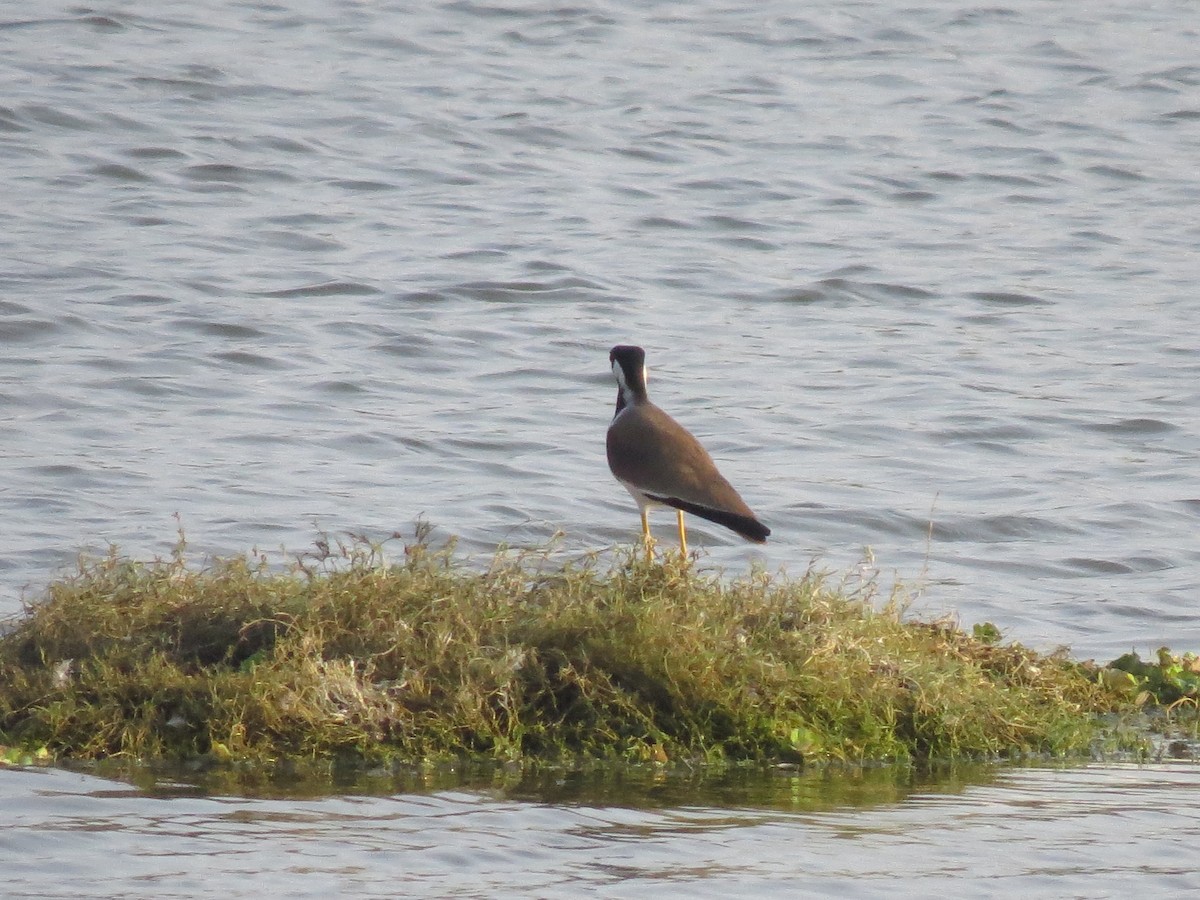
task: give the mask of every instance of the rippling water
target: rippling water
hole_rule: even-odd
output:
[[[0,127],[8,212],[0,243],[0,396],[5,424],[0,609],[37,590],[83,545],[160,553],[173,539],[177,512],[198,553],[309,547],[319,528],[384,536],[424,515],[471,551],[546,540],[560,529],[574,551],[631,541],[637,516],[607,472],[600,446],[614,396],[605,352],[617,340],[648,346],[657,399],[703,437],[776,535],[761,556],[722,531],[696,526],[716,565],[852,566],[870,546],[880,567],[928,585],[927,605],[998,624],[1033,645],[1071,644],[1081,654],[1198,645],[1198,457],[1197,146],[1200,122],[1194,15],[1186,2],[1139,10],[1033,2],[1004,8],[879,3],[737,8],[617,3],[587,7],[442,3],[426,11],[358,4],[157,4],[153,13],[29,3],[43,14],[0,23],[5,85]]]
[[[1199,648],[1200,400],[1200,254],[1200,68],[1192,3],[927,2],[695,3],[177,3],[21,4],[0,12],[0,152],[5,192],[0,240],[0,616],[40,590],[84,546],[161,554],[173,543],[177,513],[196,554],[308,548],[319,529],[384,537],[423,515],[474,554],[504,542],[539,545],[560,530],[565,553],[635,540],[638,515],[605,466],[602,443],[614,396],[606,350],[617,341],[647,346],[655,398],[701,436],[774,533],[763,551],[697,522],[694,541],[715,565],[851,569],[870,546],[877,565],[925,586],[917,609],[994,622],[1020,641],[1109,658],[1127,649]],[[899,854],[891,837],[873,833],[866,843]],[[701,826],[711,846],[729,831]]]
[[[668,897],[894,896],[1031,897],[1185,896],[1200,887],[1193,851],[1200,834],[1200,769],[1157,766],[1068,770],[1010,770],[948,786],[902,788],[870,775],[856,785],[805,775],[761,775],[673,791],[669,777],[658,783],[664,803],[652,803],[655,787],[641,784],[641,804],[619,803],[577,784],[553,789],[451,789],[399,795],[277,799],[149,794],[89,776],[47,770],[0,776],[0,847],[5,853],[4,883],[18,896],[262,897],[265,885],[272,896]]]

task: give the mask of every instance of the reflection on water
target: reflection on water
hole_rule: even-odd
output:
[[[0,852],[5,853],[5,888],[14,896],[261,896],[263,883],[276,895],[644,896],[647,891],[667,896],[928,896],[942,891],[957,898],[1020,894],[1039,897],[1096,896],[1098,873],[1107,892],[1125,884],[1142,896],[1177,896],[1200,887],[1200,873],[1191,861],[1200,832],[1200,767],[1160,765],[1026,768],[974,767],[919,777],[884,769],[835,774],[741,768],[713,775],[635,768],[583,773],[547,770],[534,776],[456,771],[363,780],[337,796],[307,797],[303,785],[268,790],[269,797],[198,793],[194,780],[171,781],[161,773],[143,789],[63,770],[0,771]],[[400,782],[405,792],[370,793]]]
[[[651,765],[583,762],[573,765],[534,764],[522,767],[499,763],[469,762],[421,767],[396,766],[393,771],[365,771],[351,764],[343,770],[288,764],[266,771],[157,764],[152,766],[110,762],[77,767],[78,771],[126,781],[138,792],[158,797],[232,794],[276,799],[325,797],[331,792],[346,795],[410,794],[449,791],[480,791],[498,799],[538,803],[656,808],[678,806],[723,806],[798,811],[879,806],[900,802],[911,793],[932,790],[943,793],[960,791],[964,786],[989,783],[1003,770],[992,764],[963,762],[919,769],[900,766],[836,767],[817,769],[758,763],[733,764],[724,766]]]

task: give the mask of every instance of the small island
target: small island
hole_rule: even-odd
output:
[[[0,760],[205,759],[216,765],[350,757],[370,766],[470,757],[506,762],[579,759],[699,764],[754,760],[793,765],[896,763],[1151,753],[1147,718],[1194,737],[1200,678],[1196,657],[1163,651],[1153,664],[1129,655],[1107,665],[1072,660],[1066,651],[1044,654],[1004,640],[993,626],[910,620],[902,589],[883,597],[873,581],[849,588],[812,569],[797,578],[755,571],[734,579],[670,552],[650,557],[638,550],[563,560],[561,553],[498,551],[490,566],[467,565],[450,546],[431,547],[425,526],[409,542],[318,541],[318,551],[282,568],[256,553],[190,565],[182,538],[170,557],[139,562],[114,551],[57,580],[0,631]]]

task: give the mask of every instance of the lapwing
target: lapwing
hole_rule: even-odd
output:
[[[651,537],[647,510],[656,504],[676,509],[681,552],[686,557],[685,511],[724,526],[751,541],[763,544],[770,533],[717,468],[712,458],[693,435],[647,398],[645,352],[640,346],[617,345],[610,351],[610,361],[618,386],[615,414],[606,434],[607,457],[612,474],[628,490],[640,509],[643,539],[649,552]]]

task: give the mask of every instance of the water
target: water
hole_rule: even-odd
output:
[[[280,896],[667,897],[895,896],[1178,897],[1200,888],[1193,850],[1200,833],[1200,769],[1162,766],[1066,770],[1008,770],[950,785],[902,787],[871,776],[851,783],[799,774],[756,775],[685,788],[683,804],[666,776],[657,784],[663,802],[653,802],[655,786],[641,783],[619,789],[625,803],[587,783],[548,788],[445,788],[386,796],[248,797],[141,791],[90,776],[48,770],[0,776],[0,848],[4,849],[6,893],[12,896],[237,897]],[[627,802],[639,790],[641,803]]]
[[[8,189],[0,327],[4,427],[0,612],[12,612],[85,547],[164,552],[180,519],[197,554],[308,547],[320,529],[385,536],[424,516],[470,551],[545,541],[561,529],[572,552],[629,542],[638,518],[606,470],[601,446],[614,392],[605,352],[618,340],[647,345],[656,398],[703,437],[775,535],[761,555],[720,530],[696,524],[697,540],[717,565],[851,568],[870,546],[880,567],[927,586],[926,608],[994,622],[1022,641],[1110,658],[1130,648],[1197,647],[1198,432],[1196,147],[1200,115],[1189,6],[1089,10],[1086,24],[1060,5],[895,7],[882,2],[812,8],[608,5],[592,8],[443,4],[424,13],[357,5],[157,4],[155,14],[42,4],[0,28],[6,69],[0,145]]]
[[[182,523],[195,557],[258,548],[295,555],[324,530],[383,538],[424,516],[471,555],[560,538],[563,554],[627,544],[637,536],[637,511],[607,472],[601,444],[615,394],[606,353],[618,341],[647,346],[654,397],[702,438],[774,534],[763,550],[694,521],[693,542],[714,566],[854,571],[869,546],[876,565],[922,587],[916,611],[997,623],[1010,637],[1041,648],[1067,643],[1079,657],[1200,647],[1198,303],[1200,83],[1193,4],[929,3],[593,4],[161,3],[152,6],[10,3],[0,22],[0,159],[5,190],[0,252],[0,616],[14,614],[84,547],[164,554]],[[1052,806],[1127,777],[1104,771],[1038,782]],[[1067,812],[1013,826],[1032,849],[1043,837],[1078,839]],[[901,804],[895,840],[929,853],[929,822]],[[1116,810],[1092,822],[1107,843],[1126,840],[1128,825]],[[1155,889],[1155,871],[1136,867],[1137,842],[1122,873]],[[145,836],[119,830],[102,838],[107,855]],[[704,832],[741,850],[739,826]],[[19,795],[28,776],[2,775]],[[79,861],[83,882],[102,857]]]

